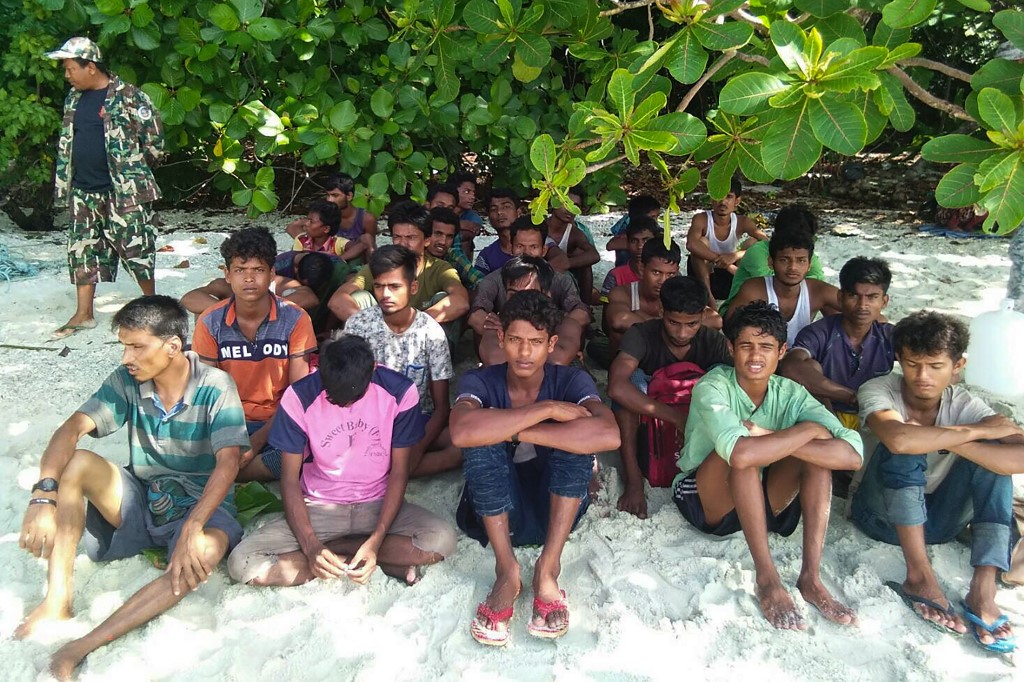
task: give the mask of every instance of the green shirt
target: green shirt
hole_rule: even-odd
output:
[[[757,409],[737,381],[735,368],[726,366],[718,366],[709,371],[694,387],[686,426],[685,441],[677,466],[683,473],[677,479],[695,471],[710,454],[716,453],[729,463],[735,445],[740,438],[749,437],[749,431],[742,423],[748,420],[763,428],[774,431],[785,429],[804,422],[814,422],[822,425],[835,437],[847,441],[863,458],[863,445],[861,437],[856,431],[843,427],[839,420],[801,385],[776,375],[770,376],[766,397]]]
[[[773,270],[768,263],[769,256],[768,241],[759,241],[746,249],[744,256],[737,264],[737,272],[733,275],[732,283],[728,297],[719,308],[720,313],[724,315],[733,299],[737,296],[744,282],[750,279],[774,274]],[[825,278],[821,262],[817,255],[813,253],[807,277],[825,282]]]
[[[410,305],[419,310],[424,310],[430,307],[432,298],[439,293],[446,291],[451,284],[462,285],[458,273],[448,262],[426,254],[424,269],[417,277],[419,284],[418,292],[411,297]],[[361,268],[351,281],[359,288],[373,294],[373,279],[368,265]]]

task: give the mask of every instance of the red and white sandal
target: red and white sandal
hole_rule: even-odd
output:
[[[510,638],[511,622],[514,615],[514,602],[519,597],[521,586],[513,599],[513,604],[506,608],[496,611],[485,602],[481,602],[478,606],[476,616],[473,620],[470,628],[472,637],[478,642],[487,646],[501,647],[507,644]]]
[[[530,621],[527,628],[530,635],[537,637],[551,639],[558,638],[566,634],[569,628],[569,604],[565,590],[560,590],[561,599],[547,602],[535,597],[533,603],[533,610],[534,616]],[[547,616],[556,611],[566,611],[566,617],[564,623],[558,627],[551,627],[547,625]],[[538,616],[544,619],[544,624],[535,626],[534,620]]]

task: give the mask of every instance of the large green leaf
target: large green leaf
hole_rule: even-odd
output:
[[[556,27],[565,28],[570,27],[577,21],[578,17],[585,16],[588,9],[588,3],[584,0],[544,0],[544,5],[547,9],[547,15]]]
[[[733,147],[738,158],[740,169],[747,178],[753,182],[760,183],[770,183],[776,178],[765,169],[762,158],[761,147],[761,141],[742,141]]]
[[[991,21],[1016,48],[1024,50],[1024,12],[1019,9],[1015,10],[1007,9],[997,13]]]
[[[239,28],[241,23],[235,11],[228,4],[217,4],[210,9],[207,18],[216,26],[225,31],[233,31]]]
[[[974,178],[976,167],[970,164],[960,164],[951,170],[941,179],[936,188],[935,193],[936,200],[942,207],[955,208],[970,206],[978,202],[980,194],[974,182]]]
[[[267,17],[260,17],[251,22],[248,27],[247,32],[255,39],[262,42],[271,42],[279,39],[284,36],[286,24],[279,20]]]
[[[674,78],[682,83],[687,84],[696,82],[704,72],[708,61],[708,54],[690,29],[682,29],[672,49],[666,60],[667,67]]]
[[[787,180],[793,180],[805,174],[820,157],[822,147],[815,135],[810,123],[810,104],[806,100],[800,104],[782,112],[770,128],[762,144],[762,158],[765,168],[775,177]]]
[[[503,32],[498,24],[502,20],[500,12],[492,0],[470,0],[463,12],[463,20],[470,29],[480,34],[491,34]]]
[[[991,4],[986,0],[954,0],[965,7],[972,9],[978,12],[988,13],[991,9]]]
[[[700,147],[706,139],[707,131],[705,124],[699,119],[684,112],[674,112],[655,118],[646,125],[647,130],[658,130],[670,133],[675,139],[675,146],[665,151],[671,154],[680,156],[690,153]]]
[[[1004,152],[992,156],[980,165],[974,179],[975,183],[978,187],[980,192],[984,194],[1008,182],[1019,160],[1018,152]]]
[[[892,103],[892,109],[889,114],[889,119],[895,129],[900,132],[909,131],[914,125],[916,118],[916,113],[907,100],[902,86],[896,78],[888,73],[880,74],[883,87]]]
[[[847,156],[855,155],[864,147],[867,134],[867,125],[863,115],[855,104],[832,97],[825,97],[811,101],[810,121],[815,136],[825,146]]]
[[[921,149],[922,156],[927,160],[934,163],[968,163],[977,164],[990,156],[1000,148],[986,140],[959,134],[952,134],[938,137],[928,141]]]
[[[1024,74],[1024,63],[1019,63],[1004,59],[993,59],[986,63],[972,75],[971,80],[972,89],[979,91],[987,87],[994,87],[1012,96],[1020,94],[1020,82]]]
[[[708,192],[711,198],[716,200],[724,198],[730,191],[731,181],[739,165],[737,155],[734,149],[730,149],[716,160],[707,174],[706,181]]]
[[[239,19],[244,23],[248,23],[261,16],[263,9],[263,0],[228,0],[237,11]]]
[[[358,119],[358,113],[355,106],[352,101],[345,100],[335,104],[331,109],[328,118],[331,126],[336,132],[341,133],[349,131],[355,124]]]
[[[911,32],[910,28],[895,28],[883,21],[879,21],[872,36],[872,44],[884,47],[890,50],[909,41],[911,37]]]
[[[839,13],[814,22],[814,27],[818,29],[826,45],[843,38],[856,42],[857,46],[863,46],[867,43],[864,29],[855,17],[845,13]]]
[[[821,80],[823,81],[836,80],[868,73],[884,61],[888,54],[887,49],[879,46],[869,46],[858,49],[844,57],[834,61],[830,64]]]
[[[773,74],[756,72],[747,72],[731,78],[721,92],[719,98],[719,106],[724,112],[740,115],[747,115],[766,107],[768,103],[768,98],[785,90],[789,85]]]
[[[992,190],[986,195],[978,203],[989,211],[989,215],[984,224],[986,230],[1004,234],[1016,229],[1024,220],[1024,164],[1018,156],[1014,161],[1005,184]]]
[[[550,134],[545,133],[537,137],[533,142],[530,149],[530,159],[533,166],[543,177],[548,178],[552,177],[555,171],[556,155],[556,149],[553,139]]]
[[[608,85],[608,96],[618,112],[623,119],[632,111],[636,92],[633,87],[633,76],[627,69],[616,69],[613,73]]]
[[[978,94],[978,107],[982,120],[993,130],[1012,134],[1017,128],[1018,119],[1014,103],[1006,94],[996,88],[985,88]]]
[[[548,40],[539,34],[521,34],[516,42],[516,56],[527,66],[540,69],[546,66],[551,58],[551,46]]]
[[[792,71],[797,71],[804,75],[808,75],[808,66],[803,50],[806,35],[794,24],[784,21],[773,21],[770,28],[771,40],[776,49],[778,55],[788,69]]]
[[[936,0],[893,0],[884,7],[882,12],[883,22],[894,28],[908,28],[924,22],[934,11],[936,4]]]
[[[667,98],[665,94],[661,92],[654,92],[649,96],[634,109],[633,114],[630,119],[630,124],[635,127],[643,126],[659,112],[664,108],[667,102]]]
[[[794,4],[800,11],[809,13],[816,17],[827,17],[850,8],[850,0],[795,0]]]
[[[744,22],[730,21],[721,24],[701,21],[691,25],[691,32],[704,47],[710,50],[721,51],[740,47],[748,43],[753,35],[753,27],[749,24]]]
[[[391,92],[383,88],[378,88],[371,97],[370,104],[372,112],[380,118],[385,119],[390,117],[394,110],[394,97]]]

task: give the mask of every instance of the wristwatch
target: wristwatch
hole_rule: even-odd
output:
[[[48,477],[40,480],[32,487],[31,492],[40,491],[47,493],[57,492],[59,486],[57,480]]]

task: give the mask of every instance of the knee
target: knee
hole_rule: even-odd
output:
[[[62,490],[73,489],[82,489],[85,483],[91,477],[95,460],[99,456],[91,451],[79,449],[75,451],[60,477],[59,485]]]
[[[245,551],[242,547],[238,547],[228,556],[227,565],[229,575],[235,582],[254,585],[261,585],[265,575],[265,563],[260,555]]]
[[[453,555],[456,550],[458,537],[453,527],[447,523],[440,522],[417,540],[421,550],[432,555],[428,563],[437,563]]]
[[[562,497],[582,499],[587,495],[590,480],[593,474],[594,456],[584,456],[557,451],[553,451],[550,456],[551,475],[549,489],[549,493]]]

